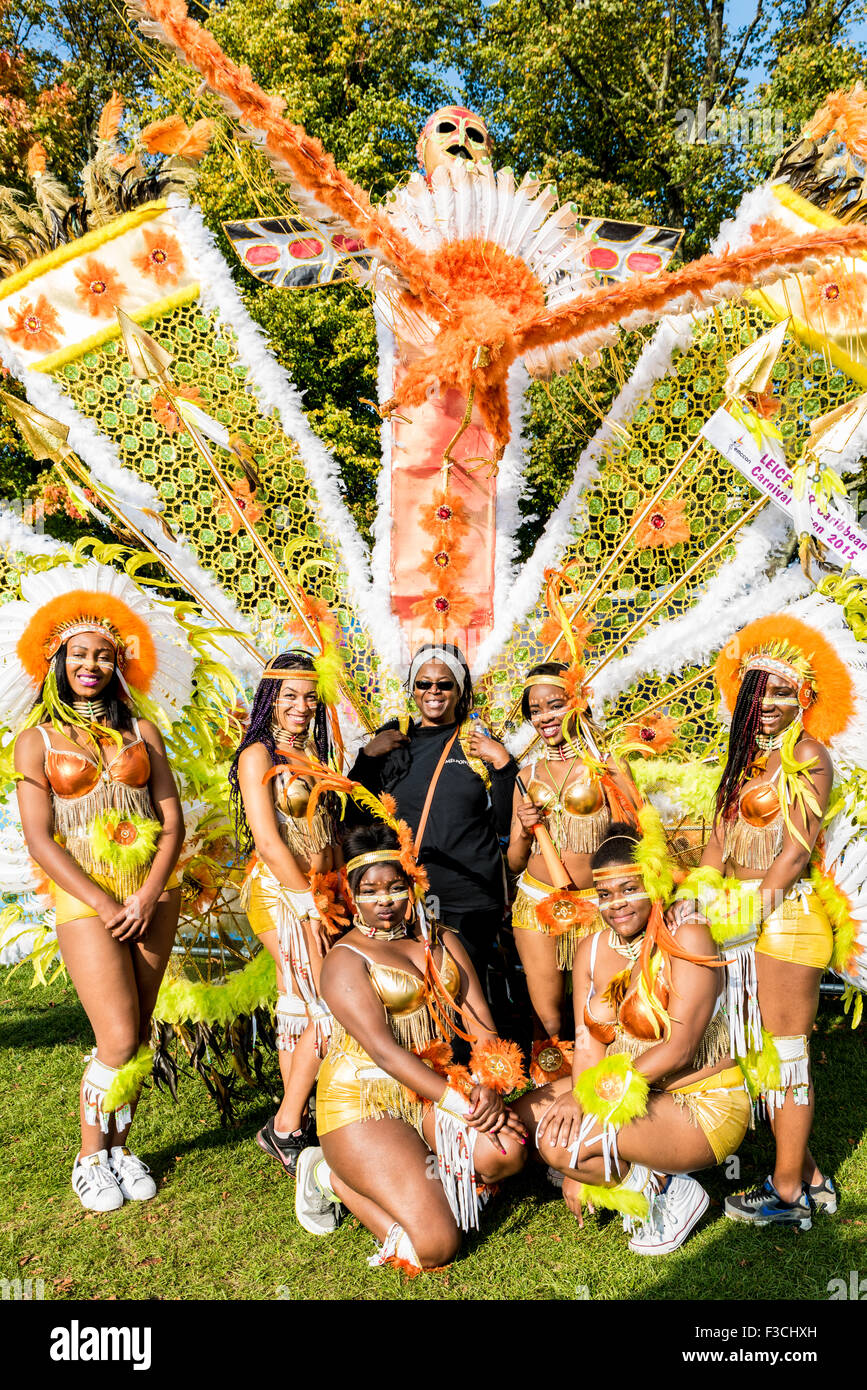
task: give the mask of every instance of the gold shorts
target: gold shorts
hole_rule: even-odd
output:
[[[92,907],[76,898],[58,885],[52,882],[51,887],[56,917],[56,925],[61,926],[71,921],[96,917],[99,915]],[[180,887],[180,879],[174,869],[165,887],[164,892]],[[107,884],[107,891],[111,891],[110,884]]]
[[[244,885],[245,896],[243,902],[251,929],[256,936],[260,937],[268,932],[277,930],[277,920],[272,908],[273,896],[263,886],[258,874],[253,874]]]
[[[411,1099],[408,1089],[392,1078],[383,1074],[352,1039],[347,1038],[342,1046],[332,1045],[319,1070],[316,1093],[316,1126],[319,1137],[354,1123],[390,1116],[404,1120],[421,1133],[421,1123],[428,1103]],[[370,1074],[379,1072],[378,1078]]]
[[[775,911],[768,916],[762,924],[755,948],[756,952],[787,963],[793,963],[823,970],[829,965],[833,952],[833,932],[828,918],[817,894],[813,891],[796,888]]]
[[[667,1092],[675,1098],[675,1102],[687,1110],[691,1119],[704,1133],[719,1164],[738,1150],[750,1124],[751,1104],[742,1073],[737,1066],[732,1066],[686,1086],[673,1088]]]
[[[546,923],[538,919],[537,905],[557,892],[554,887],[536,879],[525,871],[518,880],[518,891],[512,907],[512,926],[517,929],[532,931],[555,938],[557,946],[557,964],[560,969],[572,969],[575,946],[582,937],[599,929],[598,912],[594,912],[592,919],[560,932],[555,931]],[[574,899],[595,901],[595,889],[569,889],[569,895]]]

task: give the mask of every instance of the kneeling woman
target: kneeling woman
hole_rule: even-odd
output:
[[[479,1185],[495,1182],[520,1170],[525,1160],[526,1133],[497,1090],[509,1091],[521,1079],[512,1045],[498,1043],[489,1009],[468,955],[452,932],[439,930],[412,910],[412,864],[393,830],[379,826],[355,830],[343,843],[349,887],[355,906],[354,928],[332,949],[323,966],[320,986],[335,1019],[331,1048],[321,1070],[317,1090],[317,1126],[322,1150],[306,1150],[299,1162],[295,1205],[301,1224],[310,1232],[323,1234],[336,1226],[333,1202],[343,1202],[382,1244],[371,1264],[393,1263],[409,1272],[448,1264],[458,1251],[461,1230],[477,1224]],[[455,1031],[458,1009],[476,1038],[470,1067],[483,1081],[473,1082],[462,1068],[450,1068],[446,1038]],[[431,1151],[437,1155],[441,1181],[431,1181]]]
[[[652,808],[640,811],[641,841],[627,824],[615,825],[591,861],[604,929],[579,943],[573,972],[577,1031],[572,1081],[560,1080],[522,1099],[517,1109],[524,1119],[538,1121],[537,1142],[542,1159],[564,1174],[563,1194],[570,1208],[580,1213],[580,1198],[624,1212],[633,1231],[630,1248],[638,1254],[664,1254],[681,1245],[708,1205],[707,1193],[687,1173],[718,1164],[740,1147],[750,1120],[750,1102],[741,1073],[732,1060],[723,1002],[725,978],[707,926],[693,922],[680,926],[675,939],[665,927],[661,913],[672,886],[662,829]]]

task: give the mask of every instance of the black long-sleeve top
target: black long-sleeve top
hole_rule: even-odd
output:
[[[461,915],[492,911],[504,905],[504,883],[499,837],[508,835],[511,823],[514,783],[519,768],[513,758],[501,769],[489,767],[491,780],[490,799],[483,780],[470,768],[457,738],[439,775],[418,857],[428,873],[431,893],[439,898],[441,911]],[[409,745],[381,758],[370,758],[360,752],[349,775],[375,793],[387,789],[396,799],[399,816],[417,831],[428,788],[444,748],[457,726],[451,725],[428,727],[409,725]],[[394,721],[385,728],[398,727]]]

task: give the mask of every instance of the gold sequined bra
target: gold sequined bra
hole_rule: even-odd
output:
[[[778,793],[774,783],[778,772],[771,781],[751,781],[739,795],[737,814],[734,819],[724,824],[724,861],[730,860],[746,868],[767,871],[781,852],[783,844],[784,822]]]
[[[559,791],[548,782],[534,775],[527,789],[531,801],[544,814],[557,850],[585,854],[593,854],[603,840],[611,822],[611,813],[602,788],[598,780],[584,764],[580,763],[575,777]]]

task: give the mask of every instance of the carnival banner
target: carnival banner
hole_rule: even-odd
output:
[[[778,508],[788,516],[800,534],[806,530],[831,551],[834,562],[841,565],[851,564],[858,573],[867,576],[867,534],[851,516],[847,518],[832,502],[825,510],[819,506],[811,490],[799,501],[795,494],[792,471],[787,465],[782,444],[770,437],[763,437],[761,449],[747,428],[725,408],[719,408],[703,427],[702,434],[757,488]]]

